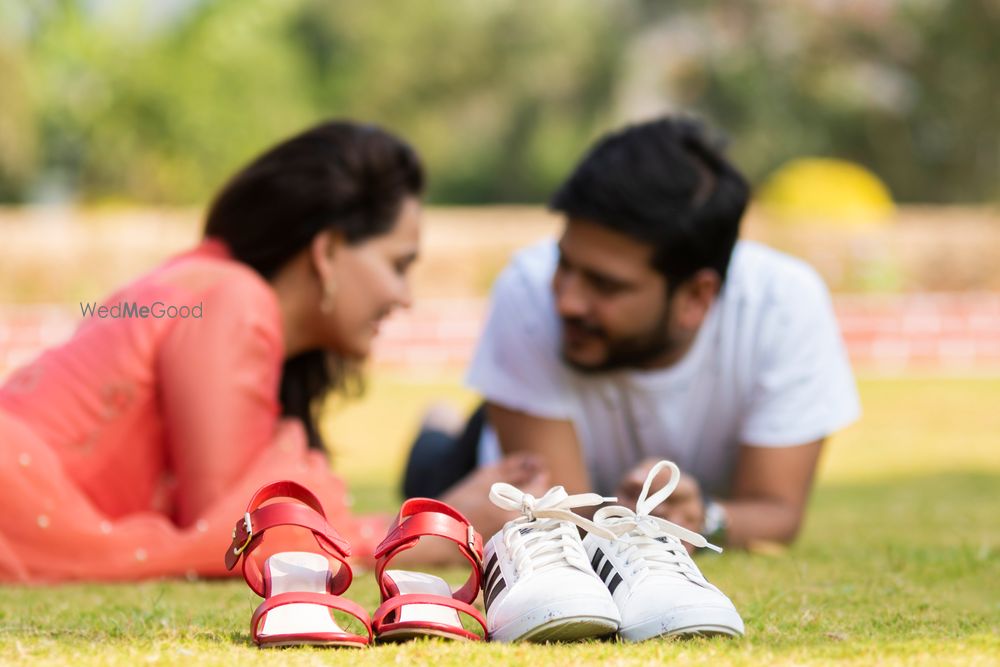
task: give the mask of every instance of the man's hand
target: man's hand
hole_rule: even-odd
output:
[[[677,487],[665,501],[651,511],[652,515],[660,517],[694,531],[700,533],[704,520],[704,507],[699,483],[693,476],[682,473]],[[624,475],[616,492],[619,504],[634,509],[646,478],[650,471],[659,461],[658,459],[646,459]],[[652,495],[668,483],[672,472],[668,469],[663,469],[651,483],[648,495]]]

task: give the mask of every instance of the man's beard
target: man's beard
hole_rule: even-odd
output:
[[[581,364],[568,357],[564,345],[562,349],[562,360],[572,368],[583,373],[593,374],[626,368],[640,368],[645,367],[658,360],[672,355],[683,343],[671,337],[668,325],[670,309],[669,300],[654,325],[644,332],[624,338],[611,339],[603,329],[585,322],[578,318],[563,318],[563,325],[574,325],[605,341],[607,353],[604,360],[597,364]]]

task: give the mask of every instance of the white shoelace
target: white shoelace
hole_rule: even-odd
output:
[[[574,508],[596,506],[606,502],[615,502],[617,498],[606,498],[594,493],[569,495],[562,486],[553,487],[538,499],[509,484],[494,483],[488,498],[501,509],[521,512],[522,516],[511,521],[503,528],[503,540],[519,573],[536,572],[568,564],[587,573],[593,573],[577,531],[577,526],[608,539],[615,539],[615,532],[572,512]]]
[[[656,572],[682,576],[690,580],[707,584],[682,543],[686,541],[697,547],[706,547],[720,553],[722,549],[710,543],[702,535],[649,513],[661,503],[674,491],[680,480],[680,469],[671,461],[660,461],[649,472],[643,486],[634,511],[621,506],[604,507],[595,513],[594,523],[616,534],[617,538],[613,542],[620,553],[624,553],[627,565],[635,567],[636,574],[641,578]],[[671,477],[665,486],[651,496],[648,495],[651,484],[659,472],[665,468],[670,468]]]

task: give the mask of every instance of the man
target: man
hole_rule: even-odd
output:
[[[671,459],[682,468],[681,484],[659,511],[661,516],[734,547],[759,542],[790,542],[798,532],[824,439],[857,418],[861,409],[826,287],[808,265],[756,243],[736,240],[750,188],[693,121],[666,118],[626,128],[602,138],[552,198],[552,208],[566,216],[561,237],[520,251],[495,283],[490,315],[468,375],[468,382],[486,397],[486,416],[504,455],[538,460],[552,485],[561,484],[571,493],[592,490],[618,496],[623,505],[634,504],[648,470],[660,459]]]

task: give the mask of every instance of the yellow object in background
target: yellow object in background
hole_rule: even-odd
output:
[[[780,221],[795,224],[832,224],[854,227],[866,227],[884,224],[892,220],[895,209],[889,190],[875,174],[861,166],[845,160],[822,158],[801,158],[790,161],[773,173],[758,192],[757,200],[770,216]]]

